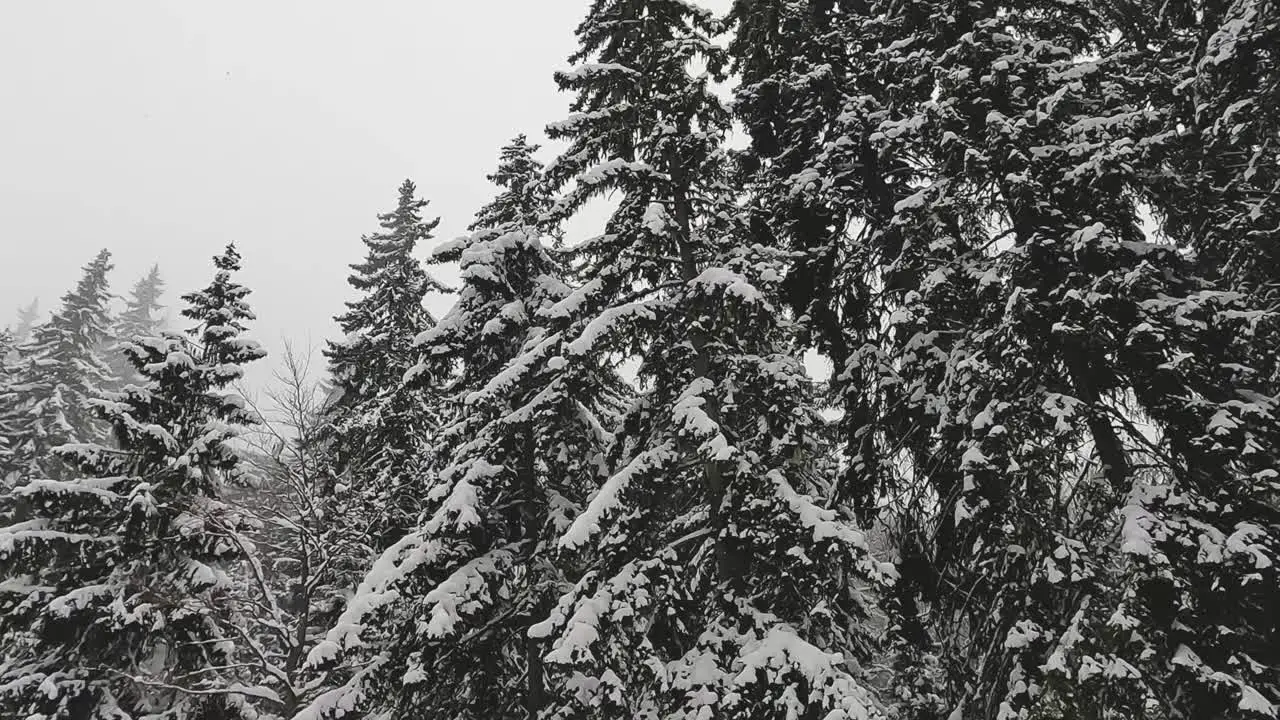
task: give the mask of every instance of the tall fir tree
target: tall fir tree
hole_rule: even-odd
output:
[[[153,265],[145,276],[139,279],[132,288],[123,311],[114,321],[111,344],[126,343],[137,337],[156,337],[162,334],[164,329],[163,306],[160,302],[166,284],[160,275],[158,265]],[[119,385],[142,380],[136,374],[127,358],[123,355],[122,348],[112,347],[108,356],[113,378]]]
[[[593,198],[613,190],[620,201],[602,236],[571,248],[572,270],[580,286],[555,308],[569,320],[568,342],[555,363],[581,374],[613,367],[619,358],[638,356],[641,393],[625,412],[607,459],[607,477],[559,542],[564,552],[581,553],[589,569],[531,635],[548,640],[552,698],[545,717],[866,717],[873,700],[847,661],[863,652],[864,586],[878,582],[885,567],[871,560],[864,536],[847,517],[826,505],[833,483],[830,464],[819,459],[821,427],[814,390],[799,361],[796,331],[782,307],[786,254],[756,241],[730,184],[731,168],[723,142],[731,119],[711,87],[724,66],[724,53],[711,38],[719,26],[708,12],[674,0],[628,2],[598,0],[578,29],[577,69],[556,76],[561,87],[576,93],[572,117],[548,130],[570,146],[547,172],[553,185],[569,188],[549,215],[564,218]]]
[[[923,2],[858,4],[850,38],[857,64],[846,110],[819,163],[840,171],[829,184],[863,226],[853,249],[877,286],[877,329],[844,370],[847,392],[871,395],[869,406],[884,408],[853,432],[875,440],[890,463],[865,463],[906,529],[897,547],[903,571],[892,619],[913,663],[941,656],[942,684],[928,685],[909,712],[985,717],[1251,717],[1273,713],[1277,686],[1273,653],[1275,525],[1275,406],[1255,351],[1271,320],[1262,307],[1189,254],[1142,232],[1142,204],[1170,175],[1170,158],[1181,152],[1176,106],[1157,101],[1164,62],[1143,55],[1172,46],[1153,42],[1171,17],[1155,13],[1135,29],[1102,6],[1083,16],[1069,3],[979,5]]]
[[[1154,107],[1163,108],[1164,139],[1145,164],[1160,171],[1146,174],[1142,199],[1160,219],[1158,227],[1183,247],[1194,248],[1198,272],[1213,277],[1218,285],[1249,295],[1255,305],[1273,309],[1280,300],[1280,253],[1274,241],[1275,228],[1280,225],[1280,203],[1275,192],[1280,183],[1280,126],[1272,109],[1280,99],[1280,66],[1271,40],[1280,30],[1280,10],[1273,3],[1243,0],[1222,3],[1188,2],[1172,12],[1147,1],[1103,11],[1122,32],[1118,39],[1133,50],[1127,60],[1128,71],[1145,79],[1136,90]],[[1280,339],[1274,327],[1264,327],[1252,337],[1250,365],[1267,378],[1272,395],[1280,390]],[[1158,45],[1143,44],[1148,38],[1158,38]]]
[[[14,338],[15,344],[20,345],[26,342],[30,337],[37,323],[39,315],[39,302],[38,298],[34,298],[28,305],[19,307],[17,316],[18,322],[13,334]]]
[[[879,326],[874,299],[879,279],[872,274],[853,233],[874,229],[893,204],[850,202],[851,197],[838,191],[857,172],[878,179],[885,161],[863,140],[843,133],[849,98],[860,96],[874,80],[855,75],[853,55],[860,51],[853,28],[853,4],[836,0],[736,0],[727,18],[734,37],[727,50],[740,82],[736,89],[734,110],[752,142],[741,158],[752,221],[752,240],[794,252],[784,283],[785,301],[796,317],[802,340],[824,355],[834,369],[828,401],[841,411],[835,434],[846,460],[837,491],[838,502],[851,506],[864,523],[875,518],[879,473],[874,469],[886,462],[879,456],[873,433],[865,431],[879,412],[876,397],[842,388],[861,384],[856,372],[849,373],[851,356],[869,343]],[[830,162],[833,143],[842,149],[838,162]]]
[[[239,254],[230,246],[214,260],[217,275],[206,289],[186,295],[183,316],[195,323],[186,336],[139,338],[123,348],[146,383],[90,401],[91,408],[112,427],[113,445],[85,442],[62,445],[52,451],[80,473],[64,479],[32,478],[11,491],[32,510],[29,516],[0,529],[0,625],[9,642],[0,669],[0,717],[49,719],[237,717],[244,698],[226,686],[224,673],[233,647],[221,628],[229,579],[223,567],[235,552],[225,533],[232,518],[218,499],[220,485],[238,470],[232,439],[252,417],[228,386],[241,377],[243,365],[265,355],[257,344],[241,336],[252,316],[245,299],[249,291],[231,278],[239,268]]]
[[[4,405],[0,405],[0,419],[0,429],[0,490],[8,484],[8,473],[5,469],[14,465],[11,454],[11,443],[17,434],[15,419],[9,416]],[[6,402],[9,397],[9,388],[12,378],[11,362],[16,354],[14,336],[8,329],[0,329],[0,402]]]
[[[437,249],[434,259],[461,264],[462,287],[452,310],[418,339],[424,373],[444,362],[455,370],[444,391],[455,409],[449,422],[432,436],[442,460],[439,483],[431,492],[432,505],[415,531],[379,558],[314,662],[325,662],[331,654],[345,650],[349,664],[381,663],[376,675],[360,675],[313,706],[313,714],[332,717],[336,708],[353,701],[366,712],[460,718],[536,718],[547,700],[541,658],[550,648],[527,635],[531,625],[544,617],[569,581],[563,568],[550,561],[555,542],[596,482],[602,448],[623,387],[611,373],[571,377],[550,363],[564,344],[552,311],[569,291],[536,223],[549,204],[532,147],[522,135],[503,148],[497,172],[488,177],[503,191],[478,213],[470,234]]]
[[[65,467],[49,452],[52,448],[70,442],[92,442],[103,438],[103,428],[85,406],[86,401],[97,396],[111,374],[98,351],[111,329],[108,308],[110,297],[107,275],[112,268],[109,251],[103,250],[84,267],[82,276],[75,288],[63,296],[61,306],[47,322],[36,327],[30,339],[19,347],[19,360],[12,372],[12,381],[0,403],[0,422],[13,429],[7,471],[38,477],[62,477]]]
[[[337,319],[346,337],[329,343],[325,351],[335,392],[328,412],[328,440],[335,472],[346,489],[350,521],[367,525],[370,543],[379,551],[390,545],[412,526],[425,489],[422,443],[433,421],[424,378],[415,384],[403,383],[406,374],[418,364],[413,340],[436,322],[423,303],[428,293],[448,290],[429,275],[413,252],[428,239],[440,220],[424,220],[421,213],[428,203],[415,197],[416,186],[407,179],[400,187],[397,209],[378,216],[383,230],[362,239],[368,250],[365,262],[353,265],[349,283],[360,294]]]

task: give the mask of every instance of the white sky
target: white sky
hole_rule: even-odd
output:
[[[438,240],[458,235],[493,191],[485,179],[502,144],[521,131],[539,140],[542,126],[565,115],[569,98],[558,93],[550,76],[574,49],[573,31],[589,4],[586,0],[364,0],[358,3],[333,0],[60,0],[0,3],[0,326],[11,323],[17,306],[38,295],[47,314],[96,250],[106,246],[115,254],[114,288],[123,294],[153,261],[161,265],[172,307],[180,293],[203,285],[212,273],[209,258],[230,240],[239,244],[258,320],[252,335],[276,352],[282,338],[318,345],[337,331],[331,320],[347,297],[347,265],[363,256],[360,235],[376,229],[375,214],[393,207],[399,182],[410,176],[441,220]],[[705,5],[724,11],[730,0],[704,0]],[[436,299],[432,308],[440,312],[449,302]]]

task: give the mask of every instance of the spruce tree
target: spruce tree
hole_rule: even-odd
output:
[[[13,333],[15,344],[21,345],[29,339],[38,319],[38,313],[39,303],[38,298],[34,298],[29,305],[18,307],[18,323]]]
[[[1251,296],[1254,305],[1273,309],[1280,300],[1280,252],[1274,241],[1275,228],[1280,224],[1280,203],[1275,192],[1280,180],[1280,127],[1273,109],[1280,100],[1280,68],[1272,40],[1280,30],[1280,13],[1273,3],[1246,0],[1228,3],[1193,3],[1177,12],[1164,12],[1153,3],[1140,3],[1127,13],[1112,9],[1110,18],[1125,31],[1118,37],[1121,46],[1131,49],[1126,71],[1144,79],[1139,89],[1145,101],[1164,110],[1162,140],[1145,164],[1154,169],[1145,176],[1143,199],[1159,219],[1158,228],[1184,247],[1194,248],[1197,270],[1225,288]],[[1273,327],[1264,327],[1252,339],[1251,365],[1268,379],[1271,394],[1280,392],[1280,340]],[[1158,37],[1158,45],[1146,42]]]
[[[317,664],[341,649],[361,665],[374,657],[382,665],[375,676],[358,676],[313,706],[313,712],[329,715],[347,699],[363,698],[357,706],[368,713],[463,718],[534,718],[546,703],[542,657],[550,648],[527,635],[530,626],[547,615],[568,579],[551,558],[556,540],[595,482],[600,451],[621,389],[611,374],[572,378],[550,364],[564,340],[551,313],[568,292],[556,260],[543,242],[537,223],[548,202],[532,147],[522,135],[502,150],[498,171],[488,177],[503,191],[479,212],[469,235],[436,249],[435,260],[460,262],[463,283],[453,309],[418,339],[424,369],[445,362],[456,369],[444,391],[456,409],[449,423],[434,434],[437,450],[445,458],[430,510],[416,530],[377,561],[326,644],[312,658]]]
[[[113,337],[116,342],[127,342],[137,337],[155,337],[161,335],[163,330],[163,318],[161,314],[164,307],[159,301],[165,284],[159,273],[158,265],[153,265],[147,273],[135,283],[126,302],[125,310],[116,318],[113,330]],[[142,379],[135,375],[131,365],[121,352],[112,350],[109,356],[113,376],[117,383],[125,384]]]
[[[887,465],[869,428],[879,412],[875,395],[843,390],[864,385],[851,355],[870,344],[879,326],[874,299],[878,283],[853,233],[875,227],[867,215],[882,217],[886,207],[851,201],[841,190],[848,182],[848,176],[868,170],[875,175],[881,161],[865,141],[842,134],[849,99],[866,91],[869,79],[853,75],[853,54],[859,52],[850,4],[828,0],[736,0],[727,18],[734,37],[727,50],[739,80],[733,108],[752,141],[741,157],[742,183],[748,187],[752,241],[793,251],[783,286],[786,304],[797,317],[799,337],[829,360],[834,371],[827,400],[841,411],[833,439],[846,459],[836,495],[838,502],[850,506],[864,523],[874,520],[881,467]],[[831,145],[840,146],[839,162],[831,162]]]
[[[217,275],[206,289],[186,295],[183,316],[195,323],[186,336],[139,338],[122,348],[146,383],[90,401],[90,406],[111,428],[114,444],[84,442],[61,445],[52,452],[80,472],[64,479],[31,478],[10,493],[30,508],[30,515],[0,529],[0,568],[3,572],[0,618],[8,642],[0,682],[5,717],[80,718],[151,718],[235,717],[243,699],[224,685],[223,671],[233,648],[220,627],[229,579],[223,568],[234,552],[223,530],[232,519],[217,497],[222,483],[237,472],[237,456],[230,443],[251,417],[228,386],[242,375],[242,366],[265,355],[257,344],[241,336],[252,315],[244,299],[249,291],[231,279],[239,267],[239,254],[232,246],[214,259]]]
[[[570,146],[547,171],[555,186],[570,186],[549,215],[560,218],[610,190],[620,201],[601,236],[572,248],[572,269],[579,286],[557,308],[571,320],[566,350],[555,362],[579,374],[612,367],[619,357],[638,356],[641,393],[624,414],[607,460],[607,478],[559,541],[564,551],[582,553],[589,569],[531,635],[549,640],[553,695],[546,717],[865,717],[873,702],[848,660],[861,653],[865,608],[860,589],[878,580],[884,567],[870,560],[864,536],[847,517],[826,505],[833,482],[828,463],[818,460],[821,429],[814,391],[799,362],[795,328],[781,306],[786,254],[756,242],[730,186],[730,165],[723,144],[730,116],[710,88],[725,60],[711,36],[718,28],[711,14],[674,0],[625,2],[598,0],[578,29],[577,69],[556,76],[562,88],[576,92],[572,117],[548,130]]]
[[[727,19],[734,33],[727,52],[739,80],[733,109],[751,138],[750,150],[742,158],[752,185],[753,205],[760,216],[752,231],[762,243],[779,243],[797,250],[796,261],[788,272],[785,285],[790,306],[811,325],[815,343],[830,355],[834,364],[841,367],[849,354],[841,311],[850,301],[839,294],[858,288],[843,289],[832,282],[841,262],[848,212],[822,190],[831,184],[835,170],[821,166],[822,151],[844,110],[843,101],[850,88],[848,73],[850,49],[837,3],[788,0],[736,0]]]
[[[897,548],[915,597],[930,607],[927,616],[905,600],[893,606],[896,632],[919,651],[915,657],[942,656],[944,677],[915,708],[926,718],[953,711],[965,717],[1252,717],[1274,713],[1277,690],[1273,613],[1275,605],[1275,405],[1254,352],[1270,320],[1253,298],[1202,265],[1205,260],[1142,232],[1142,206],[1179,150],[1177,107],[1152,101],[1159,65],[1161,22],[1116,28],[1106,11],[1082,17],[1071,4],[991,5],[921,2],[858,5],[854,77],[875,79],[851,96],[823,163],[846,171],[834,187],[851,207],[863,208],[860,252],[881,288],[883,326],[845,371],[866,378],[846,391],[872,394],[885,412],[860,430],[897,455],[895,473],[885,474],[889,497],[908,499],[898,519],[913,527]]]
[[[14,419],[5,410],[4,405],[0,405],[0,490],[7,485],[8,468],[13,464],[11,452],[11,442],[16,438],[17,432]],[[4,328],[0,333],[0,402],[6,402],[10,395],[10,385],[12,378],[11,362],[16,351],[13,333]]]
[[[349,521],[367,525],[371,544],[381,550],[395,541],[411,526],[424,489],[422,441],[432,422],[424,379],[414,386],[402,382],[418,360],[413,344],[416,337],[436,323],[424,304],[426,293],[448,291],[431,277],[413,253],[420,243],[427,241],[440,220],[423,220],[422,213],[428,202],[415,197],[416,186],[407,179],[400,187],[397,209],[378,216],[383,230],[362,238],[368,250],[365,261],[354,266],[349,282],[360,296],[347,304],[347,311],[336,318],[346,338],[328,343],[326,351],[335,397],[327,412],[329,449],[335,473],[349,493]]]
[[[51,448],[70,442],[92,442],[102,439],[103,427],[85,407],[86,401],[97,396],[110,374],[98,350],[109,333],[108,305],[110,300],[107,276],[112,267],[109,252],[103,249],[83,270],[83,275],[75,288],[63,296],[61,306],[46,323],[36,327],[30,339],[19,347],[19,360],[12,370],[12,381],[0,403],[0,422],[13,429],[7,470],[35,477],[62,477],[64,470],[62,463],[50,453]]]

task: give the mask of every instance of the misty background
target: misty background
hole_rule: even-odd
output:
[[[441,216],[437,243],[457,237],[494,192],[484,176],[496,166],[498,148],[519,132],[543,143],[542,127],[566,115],[569,97],[558,92],[548,68],[564,68],[575,45],[573,32],[589,0],[488,0],[483,2],[290,0],[66,2],[0,3],[0,327],[14,322],[17,308],[38,296],[44,320],[96,251],[106,246],[114,254],[113,291],[124,295],[151,264],[158,263],[166,284],[165,304],[176,329],[180,294],[203,286],[212,275],[211,256],[233,240],[244,255],[243,275],[258,320],[250,332],[278,361],[285,338],[303,349],[340,334],[332,318],[349,296],[348,265],[364,256],[360,235],[377,230],[376,214],[394,209],[398,183],[411,177],[430,204],[427,216]],[[249,370],[251,385],[269,379],[274,361]],[[592,231],[589,215],[568,227],[570,240]],[[428,303],[437,316],[449,306],[449,297],[434,297]],[[456,284],[454,268],[433,268],[442,282]],[[703,0],[703,5],[723,12],[731,0]]]

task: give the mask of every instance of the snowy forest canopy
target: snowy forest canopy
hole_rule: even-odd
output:
[[[48,313],[24,306],[0,342],[0,720],[569,720],[1147,720],[1276,718],[1280,701],[1280,234],[1280,6],[1273,0],[954,2],[939,0],[738,0],[724,17],[682,0],[593,0],[568,71],[553,74],[572,111],[544,128],[556,151],[547,163],[524,134],[500,149],[490,179],[498,190],[459,239],[439,238],[426,200],[405,180],[370,234],[318,371],[305,350],[287,351],[264,399],[242,389],[244,366],[265,360],[234,244],[214,257],[208,284],[170,299],[158,268],[138,281],[117,308],[106,249]],[[601,197],[610,211],[591,237],[569,237],[563,228]],[[450,293],[453,306],[436,318],[423,305],[428,293]],[[834,371],[814,379],[803,358],[817,353]],[[459,266],[456,286],[437,281],[435,267]]]

